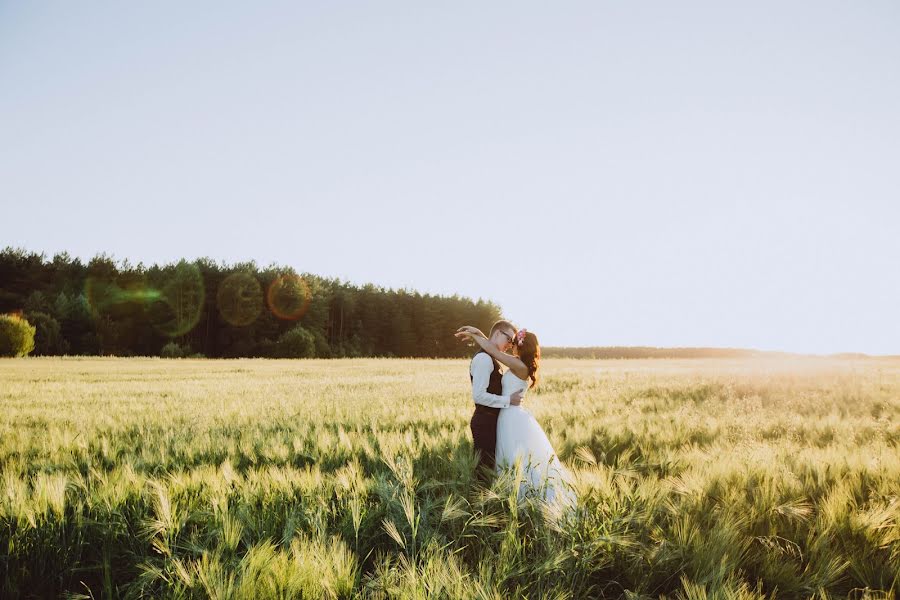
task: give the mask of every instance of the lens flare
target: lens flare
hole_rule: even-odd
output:
[[[162,295],[160,291],[146,286],[145,281],[133,281],[128,283],[126,288],[121,287],[118,283],[97,277],[89,277],[85,280],[84,289],[84,294],[90,309],[95,313],[105,312],[113,309],[118,310],[121,305],[130,303],[135,304],[151,304],[161,299]]]
[[[286,274],[276,278],[268,288],[266,297],[269,308],[276,317],[285,320],[297,320],[305,314],[311,302],[311,292],[308,285],[298,274]]]
[[[234,326],[245,326],[254,322],[262,310],[263,300],[262,286],[254,276],[245,272],[237,272],[226,277],[219,285],[216,298],[218,310],[225,321]]]
[[[157,329],[170,337],[175,337],[186,334],[196,326],[199,320],[203,309],[205,298],[205,291],[202,276],[197,266],[182,260],[173,268],[166,273],[165,282],[160,291],[160,301],[166,305],[162,317],[157,323]]]
[[[150,303],[158,301],[162,298],[162,293],[158,290],[150,288],[151,289],[142,289],[127,291],[125,293],[125,297],[127,297],[128,301],[135,301],[145,303]]]
[[[85,280],[84,289],[84,294],[91,312],[95,314],[100,313],[115,303],[115,299],[120,294],[121,290],[116,284],[101,278],[89,277]]]
[[[116,319],[135,314],[145,315],[157,330],[171,337],[183,335],[193,329],[199,321],[204,306],[205,294],[202,276],[199,269],[195,264],[182,261],[173,267],[168,267],[151,276],[158,287],[148,285],[143,274],[137,275],[130,273],[117,276],[90,276],[85,280],[84,293],[90,310],[96,315],[102,314]]]

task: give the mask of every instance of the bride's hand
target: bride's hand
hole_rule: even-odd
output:
[[[457,334],[463,333],[464,334],[468,334],[474,337],[475,336],[486,337],[478,328],[471,326],[462,326],[457,330]]]
[[[471,343],[474,342],[478,344],[480,339],[487,339],[479,329],[471,326],[461,326],[454,335],[457,339]]]

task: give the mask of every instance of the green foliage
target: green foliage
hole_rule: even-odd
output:
[[[0,357],[19,357],[26,356],[34,350],[36,329],[24,318],[14,315],[0,315]]]
[[[277,357],[282,358],[313,358],[316,354],[316,339],[314,335],[301,326],[297,326],[281,335],[276,345],[275,352]]]
[[[34,354],[39,356],[62,355],[66,354],[69,348],[69,344],[62,336],[60,324],[57,320],[48,314],[39,312],[27,313],[27,320],[35,327],[34,346]]]
[[[24,309],[27,314],[38,313],[49,313],[52,309],[50,304],[45,295],[40,291],[34,291],[26,298],[24,305]]]
[[[360,287],[275,265],[261,268],[252,262],[225,266],[208,259],[147,267],[99,255],[84,264],[62,252],[49,260],[43,255],[10,248],[0,251],[0,312],[45,313],[56,320],[71,355],[156,356],[165,344],[176,338],[207,357],[230,357],[276,356],[276,340],[299,324],[314,337],[315,357],[401,356],[406,357],[464,357],[472,352],[451,335],[461,324],[470,323],[485,330],[501,316],[498,305],[466,298],[428,295],[367,285]]]
[[[654,361],[650,363],[546,359],[541,393],[525,400],[575,477],[579,501],[575,513],[560,515],[533,501],[516,502],[515,483],[507,473],[486,489],[474,485],[465,361],[362,360],[323,362],[250,360],[193,362],[129,359],[0,361],[0,393],[10,398],[0,429],[0,598],[83,596],[140,598],[580,598],[645,599],[894,598],[900,585],[900,361]]]
[[[99,339],[98,332],[100,328],[96,317],[92,312],[86,297],[83,293],[70,295],[62,291],[57,294],[53,304],[52,315],[60,322],[61,335],[68,344],[70,353],[76,355],[95,354],[99,353]]]
[[[176,342],[172,341],[164,345],[160,352],[160,357],[165,358],[174,359],[186,357],[190,352],[190,349]]]

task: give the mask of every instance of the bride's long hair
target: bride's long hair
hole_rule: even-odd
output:
[[[516,348],[518,357],[527,366],[531,382],[529,389],[535,387],[539,381],[538,373],[541,355],[538,339],[534,333],[526,331],[522,337],[521,341]]]

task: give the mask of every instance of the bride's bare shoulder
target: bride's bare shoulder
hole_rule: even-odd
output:
[[[516,371],[519,370],[514,368],[510,368],[505,371],[509,373],[515,377],[522,382],[527,383],[528,374],[527,373],[527,369],[521,373]]]

